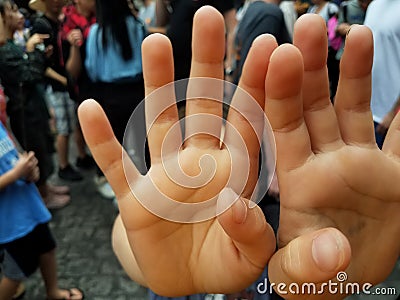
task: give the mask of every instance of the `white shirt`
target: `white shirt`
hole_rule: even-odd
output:
[[[374,55],[372,73],[372,89],[371,106],[374,122],[381,123],[386,114],[390,111],[400,95],[400,0],[373,0],[367,11],[366,18],[364,23],[372,30],[374,38]]]

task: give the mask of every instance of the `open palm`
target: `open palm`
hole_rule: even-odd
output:
[[[157,293],[166,296],[186,295],[202,292],[227,293],[245,288],[259,276],[276,247],[276,240],[259,207],[250,208],[247,199],[251,198],[257,179],[260,142],[264,124],[264,82],[268,64],[265,55],[270,55],[277,45],[273,37],[265,37],[256,42],[252,50],[252,58],[247,61],[239,86],[253,97],[243,114],[231,109],[222,135],[222,91],[224,44],[224,22],[222,16],[212,7],[203,7],[196,15],[194,21],[192,70],[188,88],[188,98],[186,106],[185,139],[182,143],[178,118],[173,84],[173,62],[171,45],[166,37],[156,34],[149,37],[143,43],[143,64],[146,93],[146,116],[151,163],[151,167],[145,176],[141,176],[126,154],[116,140],[100,106],[92,100],[84,102],[78,111],[85,138],[98,164],[104,172],[116,194],[124,229],[134,256],[129,258],[127,265],[137,264],[140,271],[132,275],[134,279],[144,283]],[[240,109],[242,98],[239,91],[232,101]],[[201,96],[205,90],[213,96],[214,101]],[[215,81],[207,81],[204,77],[213,78]],[[251,72],[256,65],[258,73]],[[194,206],[200,203],[206,206]]]
[[[266,80],[266,112],[272,124],[277,145],[277,170],[281,195],[280,224],[278,234],[279,250],[270,261],[269,274],[271,281],[277,283],[321,283],[332,279],[336,282],[336,276],[339,271],[345,271],[348,277],[347,282],[354,282],[375,284],[381,282],[391,271],[399,255],[400,247],[397,238],[400,232],[398,217],[400,213],[400,187],[396,184],[400,179],[399,140],[399,118],[393,125],[382,152],[375,143],[372,116],[369,105],[373,45],[371,32],[365,27],[353,27],[346,40],[346,48],[341,64],[341,75],[334,107],[330,104],[326,65],[326,29],[322,20],[313,16],[306,16],[297,23],[294,41],[301,53],[289,46],[273,54]],[[326,295],[321,296],[284,294],[287,290],[281,294],[287,299],[343,299],[345,294]],[[272,85],[288,84],[290,79],[291,87],[284,89],[272,89]],[[291,68],[282,67],[283,59]]]
[[[150,36],[143,44],[143,65],[146,89],[146,117],[149,131],[148,138],[152,165],[146,176],[142,176],[128,159],[121,159],[122,147],[116,140],[101,108],[93,101],[87,101],[79,108],[79,115],[86,141],[117,195],[123,224],[117,220],[117,230],[128,243],[117,255],[127,269],[132,266],[132,277],[162,295],[175,296],[203,292],[231,293],[244,288],[255,280],[269,260],[269,278],[274,283],[321,283],[335,278],[337,272],[346,270],[350,282],[379,282],[389,274],[399,254],[398,236],[400,232],[399,216],[400,182],[400,117],[393,122],[382,153],[375,145],[372,118],[369,106],[372,57],[372,35],[365,27],[354,27],[347,38],[341,65],[341,73],[335,106],[330,103],[326,66],[327,46],[325,25],[319,16],[305,15],[297,22],[294,35],[294,45],[277,46],[275,40],[266,34],[256,39],[248,55],[239,86],[254,98],[258,106],[263,107],[273,129],[277,148],[277,171],[280,190],[281,210],[278,238],[279,250],[271,257],[275,247],[275,239],[259,208],[249,209],[245,199],[252,194],[257,177],[259,144],[264,116],[252,108],[230,109],[222,144],[220,138],[222,125],[212,117],[221,118],[221,102],[204,99],[187,100],[185,140],[181,141],[180,127],[174,127],[178,119],[173,88],[164,89],[164,96],[156,97],[158,88],[173,82],[172,49],[167,39],[159,35]],[[202,77],[223,79],[224,31],[222,17],[212,8],[204,7],[195,15],[193,35],[193,56],[188,95],[214,88],[192,79]],[[346,295],[284,295],[288,299],[342,299]],[[206,199],[214,202],[202,209],[181,213],[182,204],[206,203]],[[216,217],[219,208],[234,201],[234,205]],[[233,98],[233,104],[240,107],[242,95]],[[213,99],[219,99],[218,92]]]

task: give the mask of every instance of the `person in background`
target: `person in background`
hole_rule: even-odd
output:
[[[91,83],[92,98],[97,98],[111,122],[112,127],[119,142],[123,142],[125,129],[134,110],[144,98],[144,91],[142,69],[141,44],[147,33],[143,23],[138,20],[132,0],[96,0],[96,23],[92,26],[87,39],[86,48],[85,67]],[[105,197],[114,198],[111,188],[102,173],[100,171],[95,179],[99,193]],[[139,114],[144,120],[144,112]]]
[[[43,49],[43,41],[49,37],[48,35],[33,34],[27,42],[25,51],[20,47],[14,44],[13,39],[14,34],[24,21],[22,14],[15,10],[16,5],[11,1],[2,0],[0,9],[4,22],[4,34],[6,42],[0,48],[0,77],[6,94],[9,100],[6,106],[12,132],[21,147],[26,151],[34,151],[39,163],[40,177],[36,184],[47,206],[52,209],[61,208],[69,203],[68,187],[51,185],[48,180],[54,169],[52,157],[53,149],[53,141],[49,126],[49,114],[45,100],[43,85],[43,80],[45,69],[45,55],[49,48]]]
[[[352,25],[356,24],[360,24],[360,25],[364,24],[365,17],[367,9],[372,0],[351,0],[347,1],[343,1],[340,6],[339,16],[338,21],[338,25],[336,31],[343,39],[342,45],[338,51],[336,57],[337,60],[340,60],[344,50],[345,40],[346,35]]]
[[[91,26],[96,22],[95,11],[95,0],[75,0],[74,3],[65,6],[62,11],[63,19],[61,26],[60,33],[62,60],[62,65],[64,65],[70,79],[69,84],[69,94],[78,106],[84,99],[90,98],[89,85],[89,79],[87,75],[86,70],[83,65],[86,53],[86,40]],[[74,134],[78,156],[76,160],[76,166],[82,169],[91,169],[95,164],[93,158],[87,152],[86,145],[83,138],[79,122],[76,123]]]
[[[156,10],[155,12],[156,4],[156,0],[143,0],[143,5],[139,8],[138,17],[145,25],[148,32],[151,33],[161,33],[165,34],[166,32],[166,27],[157,27],[156,24]]]
[[[179,80],[188,78],[190,74],[190,67],[192,54],[191,43],[193,21],[193,17],[196,11],[201,7],[205,5],[210,5],[216,8],[223,14],[224,18],[227,35],[226,47],[227,51],[224,63],[225,72],[228,78],[232,76],[232,67],[235,63],[235,51],[234,42],[235,28],[237,24],[236,17],[236,11],[233,0],[176,0],[172,1],[166,0],[156,0],[156,22],[157,26],[167,28],[166,34],[171,41],[173,49],[174,57],[175,80]],[[177,100],[182,100],[186,98],[186,90],[177,90]],[[185,101],[179,101],[180,113],[184,115]]]
[[[25,50],[25,45],[30,36],[30,27],[31,25],[29,19],[30,18],[29,13],[26,9],[21,8],[19,9],[24,18],[24,22],[23,23],[21,22],[20,28],[16,31],[13,38],[14,38],[14,43],[19,46],[23,49]]]
[[[56,244],[48,225],[51,216],[33,182],[39,178],[38,162],[33,152],[18,154],[13,143],[2,124],[0,124],[0,142],[1,146],[0,155],[0,250],[4,251],[4,256],[2,262],[2,277],[0,281],[0,300],[12,300],[16,294],[21,283],[34,273],[39,266],[46,289],[46,299],[51,300],[61,299],[78,300],[83,299],[83,292],[76,288],[67,290],[58,288],[57,275],[57,266],[55,250]]]
[[[331,101],[334,101],[335,96],[338,82],[339,74],[339,64],[336,58],[336,54],[341,44],[340,37],[336,35],[336,28],[338,20],[339,6],[332,1],[328,0],[312,0],[313,5],[308,9],[308,13],[314,13],[320,15],[324,20],[326,24],[328,37],[328,52],[327,63],[328,73],[330,85],[330,89]]]
[[[372,86],[371,107],[375,128],[376,141],[379,147],[382,147],[386,134],[388,128],[389,128],[392,112],[395,107],[395,104],[400,94],[400,52],[397,50],[400,49],[400,20],[398,13],[400,6],[400,0],[394,0],[392,1],[384,0],[372,1],[368,8],[365,19],[364,24],[372,30],[374,37],[374,65],[372,71]]]
[[[237,70],[233,73],[235,74],[234,83],[238,83],[239,82],[245,60],[253,42],[259,35],[268,33],[275,37],[275,38],[279,44],[290,43],[291,39],[288,33],[283,13],[279,7],[279,2],[269,1],[270,0],[264,1],[252,1],[248,6],[238,26],[235,43],[236,45]]]
[[[58,176],[62,179],[69,181],[79,181],[83,179],[81,173],[72,166],[69,161],[69,145],[71,136],[75,129],[76,125],[76,117],[75,104],[69,95],[68,86],[69,79],[65,67],[62,63],[61,58],[62,55],[58,38],[61,24],[59,19],[62,9],[65,4],[65,0],[31,0],[29,4],[32,9],[43,12],[43,15],[35,19],[31,30],[32,34],[37,33],[50,35],[46,41],[44,46],[51,46],[53,50],[50,56],[46,61],[47,65],[46,74],[46,96],[49,107],[53,110],[55,118],[57,134],[56,141],[56,147],[58,159]]]
[[[295,5],[295,1],[293,0],[285,0],[280,2],[279,6],[283,13],[285,22],[287,29],[289,35],[291,40],[293,39],[293,35],[294,25],[298,17],[298,14]]]

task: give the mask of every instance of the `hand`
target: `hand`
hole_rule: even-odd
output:
[[[49,35],[47,34],[33,34],[28,40],[26,44],[26,51],[28,52],[32,52],[35,50],[36,46],[43,43],[45,39],[49,38]]]
[[[15,165],[13,169],[16,174],[17,178],[25,179],[26,180],[30,182],[31,181],[36,181],[38,178],[39,174],[38,165],[37,167],[38,162],[37,158],[35,156],[34,152],[30,151],[29,153],[23,152],[25,153],[20,154],[19,159]]]
[[[146,176],[141,176],[131,162],[122,160],[122,150],[113,133],[100,106],[95,101],[86,101],[79,108],[78,112],[84,135],[94,157],[116,193],[127,237],[134,256],[127,260],[133,264],[136,259],[141,272],[134,279],[147,285],[156,293],[167,296],[187,295],[202,292],[230,293],[246,288],[260,275],[273,252],[276,244],[272,229],[266,222],[261,209],[257,206],[250,208],[246,199],[252,194],[257,177],[259,146],[258,137],[263,128],[256,124],[251,124],[234,110],[229,111],[228,120],[238,131],[244,140],[248,153],[236,146],[232,127],[226,127],[224,140],[225,146],[220,146],[221,124],[215,123],[209,129],[214,135],[200,134],[194,135],[186,134],[187,138],[177,154],[171,151],[163,158],[161,154],[161,147],[167,133],[178,120],[178,114],[173,95],[174,87],[170,84],[169,97],[151,98],[152,91],[173,81],[173,61],[171,44],[165,36],[154,33],[143,42],[143,65],[146,93],[146,116],[148,120],[162,112],[150,129],[148,137],[152,165]],[[219,216],[197,223],[182,223],[165,220],[145,209],[132,192],[130,186],[140,192],[151,201],[156,201],[164,194],[181,203],[198,203],[217,196],[227,183],[231,168],[239,168],[239,173],[243,173],[250,166],[249,180],[236,203]],[[194,17],[193,54],[191,77],[206,77],[224,79],[223,61],[225,45],[223,17],[212,7],[202,7]],[[255,98],[254,106],[262,108],[251,116],[256,123],[264,119],[264,82],[269,56],[277,45],[275,39],[270,36],[263,36],[253,44],[239,86]],[[215,174],[209,182],[197,188],[187,188],[171,180],[166,174],[166,167],[173,171],[181,169],[192,177],[199,172],[199,160],[206,155],[211,156],[216,164]],[[222,103],[203,99],[187,100],[186,113],[188,117],[201,113],[222,118]],[[223,189],[217,205],[222,205],[237,198],[232,189]],[[198,125],[189,118],[186,124],[187,132],[195,133],[206,128],[207,119]],[[206,88],[193,83],[189,84],[189,90]],[[230,155],[240,155],[240,159],[230,160]],[[181,139],[181,133],[175,131],[174,138]],[[217,208],[213,205],[211,213],[216,214]],[[231,101],[240,102],[241,98],[237,97]],[[132,174],[127,181],[125,172]],[[173,106],[163,111],[169,104]],[[236,174],[237,179],[243,174]]]
[[[351,27],[352,26],[348,23],[342,23],[337,26],[336,31],[342,36],[346,36],[346,35],[350,29]]]
[[[31,171],[25,178],[26,181],[29,182],[37,182],[39,180],[40,176],[40,172],[39,168],[36,163],[36,165]]]
[[[53,45],[48,45],[45,49],[44,54],[45,52],[45,57],[48,58],[50,58],[53,54],[54,49]]]
[[[372,35],[365,27],[354,27],[349,35],[341,65],[341,75],[335,108],[329,103],[329,88],[326,67],[327,46],[325,25],[319,16],[307,15],[299,19],[295,29],[294,42],[297,47],[285,45],[275,50],[276,44],[269,36],[261,36],[255,41],[246,61],[240,86],[253,96],[262,107],[266,96],[266,112],[274,130],[277,146],[278,162],[277,166],[281,205],[281,219],[279,231],[279,251],[271,257],[268,274],[273,283],[307,282],[320,283],[333,278],[339,270],[346,270],[350,282],[365,282],[376,283],[384,279],[393,267],[399,253],[399,244],[396,239],[400,230],[398,221],[400,192],[394,182],[398,182],[400,174],[398,158],[400,118],[394,120],[382,152],[375,146],[372,118],[369,106],[372,57]],[[219,167],[228,155],[209,138],[187,139],[180,153],[184,171],[196,167],[197,158],[206,153],[213,155],[217,163],[217,176],[208,184],[199,189],[183,190],[167,178],[160,162],[160,144],[171,124],[177,120],[175,107],[163,113],[150,131],[149,138],[152,166],[147,175],[142,178],[131,164],[122,165],[121,151],[103,112],[95,102],[87,101],[78,110],[85,137],[98,164],[103,170],[117,195],[127,240],[134,255],[129,262],[138,265],[139,277],[157,293],[168,296],[184,295],[203,291],[225,293],[235,292],[245,287],[257,277],[263,263],[267,261],[272,251],[272,233],[257,209],[244,209],[242,197],[227,211],[218,217],[202,223],[181,224],[163,220],[144,209],[131,192],[129,185],[138,186],[145,192],[151,190],[150,178],[156,180],[157,187],[177,201],[197,202],[204,200],[205,196],[218,194],[225,181],[227,165]],[[223,41],[223,23],[218,25],[215,11],[206,7],[198,11],[194,24],[192,76],[222,78],[222,55],[217,57],[216,49],[223,49],[216,41]],[[173,81],[171,45],[162,36],[154,35],[147,38],[143,46],[143,62],[147,96],[156,88]],[[233,110],[229,112],[228,119],[239,128],[251,153],[258,153],[249,124],[240,120]],[[215,106],[203,101],[202,112],[219,111]],[[195,101],[188,101],[187,111],[199,111]],[[288,299],[312,299],[314,296],[284,295]],[[254,185],[248,184],[241,196],[250,195]],[[320,299],[342,299],[344,295],[325,295]],[[135,176],[127,183],[124,167]],[[257,159],[248,161],[253,171]],[[235,198],[224,191],[221,198]],[[147,115],[156,108],[147,106]],[[208,20],[199,21],[206,15]],[[221,73],[216,72],[217,64]]]
[[[83,37],[82,33],[80,29],[74,29],[70,31],[67,36],[67,39],[72,46],[78,47],[82,46],[83,42]]]
[[[272,54],[266,79],[266,112],[273,128],[277,147],[277,172],[280,190],[280,204],[279,250],[269,261],[269,277],[272,283],[321,283],[335,278],[338,271],[345,271],[348,276],[347,282],[376,284],[384,280],[393,268],[399,255],[400,245],[398,238],[400,231],[400,188],[397,183],[400,179],[400,138],[399,134],[400,118],[395,119],[389,131],[382,152],[375,143],[372,115],[369,104],[371,89],[371,73],[373,50],[372,33],[364,26],[353,26],[347,37],[344,54],[342,58],[339,84],[334,108],[330,103],[328,77],[326,69],[327,45],[324,21],[318,17],[306,15],[299,19],[295,27],[294,42],[300,52],[291,46],[283,46]],[[325,288],[326,294],[318,296],[306,295],[281,295],[287,299],[344,299],[344,294],[330,295]]]

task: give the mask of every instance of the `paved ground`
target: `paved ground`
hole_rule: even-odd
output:
[[[116,300],[147,299],[147,290],[131,281],[124,273],[112,251],[110,240],[112,226],[116,213],[111,201],[104,199],[97,193],[92,179],[94,172],[85,172],[85,178],[82,182],[71,184],[71,191],[72,201],[70,205],[58,211],[53,211],[53,219],[51,223],[51,228],[58,243],[57,256],[59,268],[59,282],[61,287],[80,287],[85,293],[85,299],[92,300]],[[44,286],[38,271],[26,284],[27,288],[25,300],[45,300]]]
[[[58,244],[57,254],[59,269],[59,282],[61,287],[79,287],[85,292],[86,300],[147,300],[147,290],[129,279],[121,268],[112,251],[110,239],[112,225],[117,213],[113,206],[111,201],[103,199],[96,191],[93,181],[94,171],[86,171],[84,180],[80,182],[71,184],[72,201],[70,205],[58,211],[53,211],[53,219],[50,225]],[[396,295],[385,295],[353,296],[347,300],[394,300],[399,296],[400,288],[400,260],[395,270],[388,280],[381,286],[396,288]],[[38,272],[26,282],[27,292],[24,299],[29,300],[45,300],[44,285]],[[59,182],[55,176],[54,181]]]

